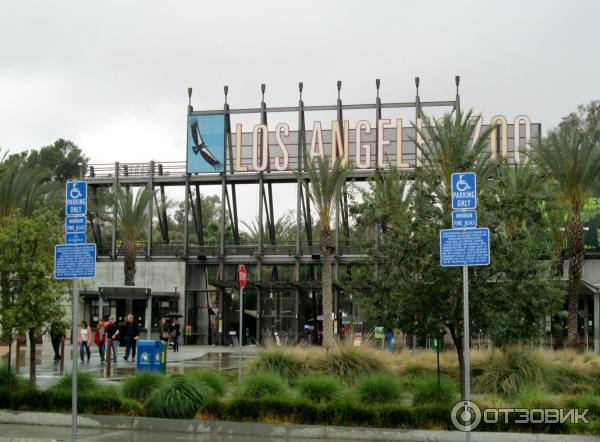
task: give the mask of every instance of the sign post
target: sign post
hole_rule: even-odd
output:
[[[239,278],[240,292],[240,296],[239,303],[240,301],[239,312],[239,347],[238,354],[239,360],[238,367],[238,379],[241,384],[242,378],[242,350],[243,328],[243,292],[246,285],[246,268],[244,264],[240,264],[238,268]]]
[[[464,382],[465,388],[463,401],[464,403],[464,416],[470,416],[469,408],[471,395],[470,388],[470,329],[469,306],[469,266],[484,266],[490,264],[490,244],[488,228],[477,228],[477,198],[476,176],[475,172],[452,173],[451,180],[452,209],[457,211],[452,213],[452,229],[440,229],[440,263],[442,267],[462,267],[463,273],[463,335]],[[466,440],[470,442],[470,420],[466,426]]]
[[[66,183],[65,214],[65,238],[66,244],[55,245],[55,253],[54,274],[55,278],[61,280],[72,279],[72,306],[73,310],[72,327],[72,440],[77,440],[77,406],[78,398],[77,383],[77,353],[79,313],[78,308],[78,278],[95,278],[96,272],[96,243],[86,244],[87,185],[86,181],[71,181]]]

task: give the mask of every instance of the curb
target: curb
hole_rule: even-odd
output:
[[[196,434],[216,434],[244,436],[253,436],[306,439],[381,441],[421,442],[461,442],[465,440],[465,433],[457,431],[387,429],[286,424],[272,424],[166,419],[143,417],[78,415],[78,426],[82,428],[122,430],[132,430],[152,432],[176,432]],[[474,432],[470,434],[472,442],[540,442],[544,441],[589,442],[600,440],[597,436],[532,434],[527,433]],[[23,412],[0,410],[0,424],[41,425],[67,427],[71,427],[71,415],[62,413],[30,412]]]

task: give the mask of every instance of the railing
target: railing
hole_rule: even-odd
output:
[[[152,162],[136,163],[118,163],[118,167],[117,172],[119,177],[131,176],[136,177],[149,177],[152,171],[154,176],[159,176],[160,169],[162,169],[162,175],[166,176],[173,175],[178,176],[185,175],[186,171],[186,163],[182,160],[177,162]],[[97,164],[90,164],[86,165],[83,176],[88,178],[101,177],[101,178],[112,177],[115,175],[115,168],[117,163],[99,163]],[[154,168],[152,170],[152,164],[154,164]]]

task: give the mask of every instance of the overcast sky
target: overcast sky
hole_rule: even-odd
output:
[[[0,149],[14,151],[44,146],[61,137],[74,141],[93,162],[185,160],[187,87],[194,87],[193,104],[196,110],[223,108],[223,84],[229,84],[231,107],[257,106],[260,101],[260,83],[267,83],[267,105],[293,105],[298,102],[297,83],[304,80],[306,105],[335,103],[335,80],[343,80],[342,97],[345,103],[373,101],[375,78],[381,78],[382,101],[410,101],[415,97],[414,76],[420,76],[422,100],[454,99],[454,75],[461,75],[462,105],[483,113],[486,119],[500,113],[511,119],[525,113],[548,129],[573,109],[600,96],[600,61],[598,57],[600,2],[594,1],[334,1],[149,1],[5,1],[0,2]]]

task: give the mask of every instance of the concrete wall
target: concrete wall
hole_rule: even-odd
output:
[[[153,292],[167,291],[172,293],[177,286],[177,290],[180,294],[179,303],[179,312],[185,313],[185,294],[186,272],[186,265],[185,261],[154,261],[138,261],[135,280],[136,286],[141,287],[150,287]],[[95,291],[98,287],[105,286],[124,286],[123,261],[117,261],[115,262],[97,262],[96,279],[80,280],[80,291],[85,288],[89,291]]]

